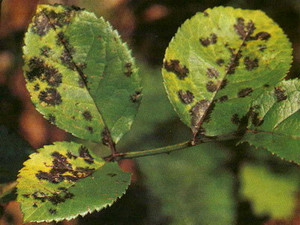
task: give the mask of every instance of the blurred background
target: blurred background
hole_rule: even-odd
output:
[[[87,0],[66,0],[62,1],[48,0],[2,0],[1,8],[0,29],[0,132],[5,143],[11,133],[16,133],[26,141],[33,150],[56,141],[68,140],[70,135],[47,122],[35,109],[30,100],[25,84],[22,69],[22,49],[24,35],[38,3],[58,3],[78,6],[94,12],[109,21],[131,48],[140,68],[140,74],[143,79],[143,100],[136,120],[131,131],[125,136],[117,146],[120,151],[132,151],[169,145],[188,140],[191,134],[188,128],[180,122],[166,96],[162,83],[160,71],[165,49],[180,25],[197,12],[220,5],[251,9],[261,9],[282,27],[292,42],[294,61],[288,77],[295,78],[300,75],[300,0],[294,0]],[[205,225],[209,224],[216,225],[238,224],[239,225],[278,224],[300,225],[300,217],[299,170],[295,165],[281,161],[263,150],[252,149],[246,145],[236,147],[234,142],[224,142],[220,143],[201,145],[188,150],[167,155],[155,156],[134,160],[124,160],[119,163],[122,169],[133,173],[131,185],[127,193],[110,208],[74,220],[57,223],[63,225]],[[0,225],[23,225],[18,203],[2,201],[0,205]],[[16,145],[13,150],[19,157],[4,158],[3,154],[11,148],[0,142],[0,164],[11,158],[15,171],[21,167],[25,149]],[[9,180],[0,180],[0,195],[3,183],[9,183]]]

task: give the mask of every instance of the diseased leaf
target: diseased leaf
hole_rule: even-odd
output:
[[[170,225],[195,224],[211,225],[220,224],[234,224],[235,218],[235,209],[234,202],[232,198],[234,179],[232,174],[223,167],[224,163],[228,156],[224,150],[216,144],[205,144],[180,152],[175,152],[167,156],[163,155],[149,158],[138,158],[139,166],[146,177],[145,182],[154,197],[159,200],[159,208],[154,201],[152,208],[152,215],[155,219],[158,213],[158,209],[161,208],[164,215],[170,218]]]
[[[0,184],[8,183],[17,179],[18,172],[22,167],[24,161],[28,158],[29,154],[33,153],[31,146],[24,140],[11,130],[3,126],[0,126]]]
[[[282,158],[293,161],[300,164],[300,110],[300,82],[299,78],[294,80],[281,81],[274,89],[270,89],[254,101],[251,109],[249,122],[247,131],[240,142],[246,142],[257,147],[261,147],[268,150]]]
[[[27,85],[32,100],[36,107],[50,122],[80,138],[95,141],[102,141],[104,145],[112,145],[111,139],[116,143],[130,128],[138,108],[141,97],[141,89],[135,63],[126,44],[122,43],[118,34],[108,23],[101,18],[97,18],[94,14],[75,7],[61,6],[39,5],[36,13],[25,37],[24,58],[25,64],[24,68]]]
[[[19,175],[17,188],[18,192],[18,200],[21,204],[21,208],[24,215],[24,221],[59,221],[65,219],[71,219],[81,215],[85,215],[96,210],[98,211],[110,205],[125,192],[130,182],[130,174],[121,171],[117,163],[107,163],[101,158],[97,157],[83,145],[77,143],[67,142],[57,142],[53,145],[45,146],[36,153],[31,155],[29,160],[24,163],[24,168],[20,171]]]
[[[260,96],[268,87],[272,87],[281,80],[289,70],[292,59],[291,55],[292,51],[290,43],[280,27],[262,12],[257,10],[245,10],[228,7],[216,7],[197,14],[181,26],[167,48],[162,72],[166,89],[170,100],[181,119],[185,123],[192,129],[194,135],[199,132],[209,136],[214,136],[228,134],[235,132],[243,122],[242,118],[246,116],[254,100]]]
[[[299,174],[296,173],[292,174],[276,174],[271,172],[261,165],[246,164],[242,167],[240,175],[241,179],[241,194],[243,199],[251,200],[253,206],[254,212],[258,215],[270,215],[274,219],[290,219],[292,216],[296,207],[296,197],[299,190]]]

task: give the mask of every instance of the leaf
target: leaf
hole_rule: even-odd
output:
[[[241,143],[246,142],[257,147],[264,148],[281,157],[299,164],[300,160],[299,156],[300,152],[299,145],[300,147],[300,100],[300,80],[297,79],[280,82],[274,89],[271,89],[263,94],[255,101],[253,103],[247,131],[240,142]]]
[[[14,132],[14,131],[3,126],[0,126],[0,180],[0,184],[7,183],[16,180],[18,172],[22,167],[23,163],[33,151],[30,145]]]
[[[256,165],[248,163],[243,166],[240,173],[241,181],[241,194],[243,198],[251,201],[253,205],[254,212],[258,215],[270,215],[274,219],[286,219],[291,218],[296,208],[296,197],[299,190],[299,173],[289,174],[278,174],[273,173],[268,170],[262,165]]]
[[[18,191],[18,200],[21,204],[21,208],[24,215],[24,222],[33,221],[37,222],[46,221],[60,221],[64,219],[70,220],[80,215],[85,215],[96,210],[98,211],[114,203],[126,190],[130,182],[130,174],[121,171],[117,163],[107,163],[102,159],[97,157],[84,146],[80,144],[69,142],[57,142],[53,145],[46,146],[37,153],[31,155],[29,160],[25,162],[24,167],[19,174],[17,189]]]
[[[199,131],[209,136],[214,136],[228,134],[237,131],[242,119],[250,109],[251,103],[269,87],[272,87],[281,80],[289,70],[292,59],[292,50],[291,45],[281,28],[262,12],[257,10],[245,10],[228,7],[216,7],[197,14],[182,25],[170,43],[166,51],[162,72],[166,89],[170,100],[182,121],[190,127],[195,135]],[[239,119],[234,120],[235,116]]]
[[[55,5],[39,5],[36,13],[25,37],[24,58],[25,63],[24,68],[27,85],[31,98],[37,109],[51,122],[80,138],[98,142],[102,138],[104,145],[112,145],[111,141],[117,142],[130,128],[138,108],[141,97],[140,81],[134,61],[126,44],[122,43],[118,34],[103,18],[97,18],[93,13],[74,7]]]
[[[142,158],[138,159],[139,167],[146,178],[145,182],[147,186],[159,203],[151,199],[152,207],[152,216],[156,219],[158,212],[158,204],[160,205],[163,214],[169,218],[170,224],[174,225],[191,224],[215,225],[216,224],[234,224],[235,216],[235,207],[232,197],[234,181],[232,174],[223,167],[224,163],[228,156],[224,150],[216,144],[202,144],[204,145],[194,147],[181,152],[147,158]]]

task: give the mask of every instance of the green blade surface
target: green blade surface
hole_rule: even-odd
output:
[[[94,211],[98,211],[114,203],[118,198],[124,194],[130,183],[130,174],[121,171],[117,163],[108,163],[96,156],[84,146],[78,143],[66,142],[57,142],[53,145],[45,146],[36,153],[31,155],[29,160],[24,163],[24,167],[19,173],[17,189],[18,193],[18,200],[21,204],[21,209],[24,214],[24,222],[34,221],[36,222],[47,221],[60,221],[64,219],[70,220],[80,215],[85,215]]]

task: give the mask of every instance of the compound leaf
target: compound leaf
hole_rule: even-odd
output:
[[[241,123],[241,118],[247,114],[253,101],[265,91],[268,87],[272,87],[281,80],[289,70],[292,59],[292,49],[289,41],[279,26],[262,12],[257,10],[245,10],[228,7],[216,7],[197,14],[182,25],[170,43],[166,51],[162,72],[166,89],[170,100],[182,121],[190,127],[195,135],[200,131],[209,136],[228,134],[236,131]]]
[[[300,152],[300,106],[300,79],[281,81],[274,89],[271,89],[263,94],[255,101],[254,101],[251,109],[248,127],[247,131],[240,142],[247,142],[257,147],[265,148],[278,156],[295,162],[300,164],[300,160],[299,156]]]
[[[57,142],[53,145],[45,146],[36,153],[32,154],[29,159],[24,163],[24,167],[19,174],[17,189],[18,193],[18,200],[21,204],[21,208],[24,215],[25,222],[32,221],[38,222],[43,221],[59,221],[65,219],[72,219],[79,215],[85,215],[96,210],[98,211],[110,205],[125,192],[130,182],[130,174],[121,171],[117,163],[108,163],[101,158],[96,156],[84,146],[78,143],[66,142]]]
[[[92,13],[78,8],[58,5],[39,5],[36,13],[25,37],[24,58],[25,63],[24,68],[27,88],[31,94],[31,98],[36,107],[50,122],[80,138],[95,141],[102,140],[105,145],[109,145],[110,139],[116,143],[130,128],[138,108],[141,96],[141,89],[137,69],[126,44],[122,43],[118,34],[103,18],[98,18]]]

